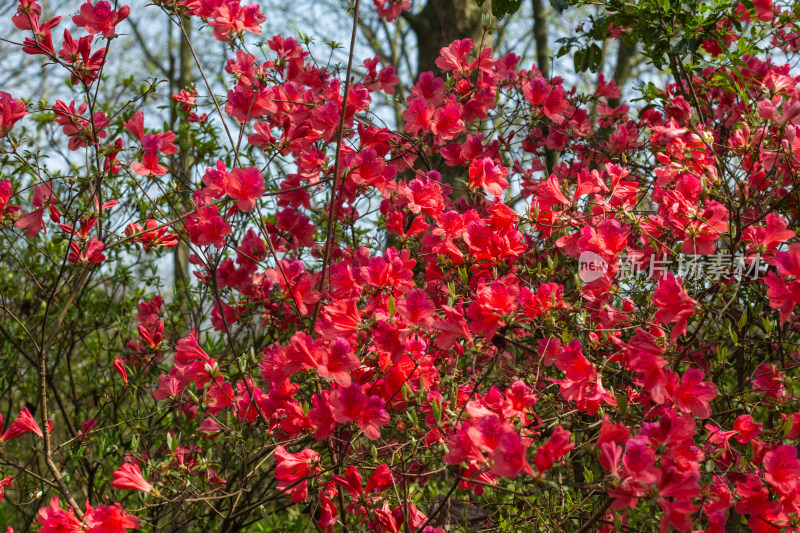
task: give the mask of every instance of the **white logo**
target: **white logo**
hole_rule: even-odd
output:
[[[608,270],[608,262],[599,255],[591,251],[583,251],[579,257],[579,278],[585,283],[590,283],[604,276]]]

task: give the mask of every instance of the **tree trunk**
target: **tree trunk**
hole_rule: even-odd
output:
[[[415,15],[404,11],[404,16],[417,37],[418,49],[417,74],[428,71],[440,75],[440,71],[434,62],[439,55],[441,49],[447,46],[454,40],[466,38],[471,38],[476,45],[492,46],[492,37],[490,33],[484,34],[481,23],[482,15],[489,12],[491,2],[487,0],[482,6],[478,6],[475,0],[428,0],[422,11]]]
[[[621,92],[632,72],[633,61],[636,53],[636,45],[629,46],[620,40],[617,57],[617,61],[614,73],[614,78]],[[615,108],[621,104],[621,98],[617,99],[610,99],[609,102],[610,107]]]
[[[181,204],[177,208],[187,210],[190,203],[193,185],[191,181],[191,171],[193,163],[193,159],[188,149],[183,148],[176,154],[175,161],[177,165],[173,165],[173,175],[178,182],[180,187]],[[189,43],[183,37],[180,41],[179,54],[179,62],[177,72],[173,72],[174,76],[170,83],[176,93],[190,85],[193,81],[192,73],[194,64]],[[188,286],[189,280],[189,248],[185,242],[180,240],[173,253],[174,288],[176,292]],[[182,120],[182,116],[177,110],[177,103],[173,102],[172,120],[173,128],[177,128],[178,121]],[[191,36],[191,20],[184,18],[184,23],[187,36]]]
[[[442,48],[449,46],[455,40],[469,38],[475,43],[475,48],[493,46],[493,35],[489,32],[484,32],[482,17],[491,10],[491,0],[486,0],[482,6],[478,6],[475,0],[428,0],[421,12],[415,15],[404,11],[403,16],[407,20],[417,39],[418,52],[417,65],[417,77],[424,72],[430,71],[439,76],[442,72],[435,64]],[[452,188],[451,199],[455,201],[464,196],[465,191],[458,180],[462,175],[461,169],[444,166],[442,156],[436,155],[431,162],[432,166],[442,174],[442,182]]]
[[[536,48],[537,66],[542,73],[544,77],[549,78],[550,74],[548,39],[548,31],[545,19],[545,9],[541,0],[532,0],[533,10],[533,31]]]

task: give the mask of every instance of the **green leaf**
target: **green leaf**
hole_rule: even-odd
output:
[[[492,14],[501,19],[503,16],[515,13],[521,6],[522,0],[494,0],[492,3]]]
[[[597,73],[601,65],[603,57],[603,53],[600,47],[596,43],[592,43],[589,48],[590,52],[590,59],[588,62],[588,67],[593,73]]]
[[[562,13],[568,9],[569,5],[566,1],[567,0],[550,0],[550,5],[561,14]]]
[[[746,309],[741,316],[739,320],[737,325],[739,330],[742,330],[747,322],[748,317]]]
[[[618,410],[623,417],[625,417],[627,413],[628,403],[627,396],[620,392],[621,393],[616,393],[615,397],[617,402],[617,406]]]
[[[584,56],[584,50],[577,50],[573,56],[573,64],[575,72],[578,73],[582,71],[583,62]]]
[[[737,47],[738,51],[742,54],[746,53],[748,48],[748,44],[746,40],[741,38],[737,40]]]

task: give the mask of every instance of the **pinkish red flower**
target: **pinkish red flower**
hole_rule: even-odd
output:
[[[86,525],[90,528],[85,533],[125,533],[130,529],[137,529],[141,526],[139,519],[129,514],[123,509],[118,502],[113,505],[101,505],[93,509],[87,505],[85,520]]]
[[[327,349],[322,349],[317,370],[321,378],[333,380],[342,387],[348,387],[351,383],[351,379],[350,372],[355,371],[362,363],[347,341],[341,338],[336,338]]]
[[[507,478],[516,478],[519,474],[524,473],[530,475],[534,475],[533,470],[527,460],[526,455],[527,447],[523,445],[522,440],[518,433],[511,431],[503,433],[497,445],[491,453],[492,465],[491,472],[496,475]]]
[[[571,433],[558,425],[548,441],[537,450],[534,460],[534,463],[539,473],[542,474],[552,468],[555,462],[565,456],[568,452],[574,448],[575,444],[570,442]]]
[[[9,93],[0,91],[0,137],[5,137],[11,130],[16,122],[20,120],[27,114],[26,107],[23,101],[18,99],[13,99]]]
[[[776,449],[769,451],[765,454],[763,459],[764,479],[782,494],[789,494],[797,487],[800,482],[800,460],[797,459],[798,452],[796,447],[791,445],[780,445]]]
[[[117,357],[115,357],[112,363],[113,368],[115,372],[119,375],[122,380],[124,385],[127,385],[128,383],[127,371],[126,371],[124,363]]]
[[[739,415],[733,425],[733,430],[739,434],[735,438],[740,444],[747,444],[761,433],[762,423],[755,423],[751,415]]]
[[[695,368],[691,368],[684,373],[681,384],[676,393],[676,402],[681,411],[685,413],[690,413],[699,418],[707,418],[712,414],[708,403],[717,397],[717,387],[711,382],[703,381],[705,376],[702,370]]]
[[[665,324],[675,324],[670,335],[670,341],[675,342],[687,329],[687,321],[694,313],[694,309],[698,302],[690,297],[684,288],[672,274],[668,274],[658,281],[657,288],[653,295],[653,303],[657,309],[655,319]]]
[[[277,489],[288,494],[293,502],[297,503],[305,500],[308,494],[308,478],[314,477],[320,470],[318,465],[319,459],[319,454],[311,449],[306,449],[296,454],[291,454],[282,446],[276,446],[275,451],[276,464],[275,469],[275,476],[278,481]]]
[[[501,197],[504,191],[509,185],[506,179],[508,175],[508,169],[500,165],[495,164],[491,158],[485,156],[485,158],[473,160],[469,168],[469,183],[470,187],[482,187],[487,193],[496,197]]]
[[[37,523],[41,528],[40,533],[71,533],[81,531],[82,529],[81,523],[75,515],[73,509],[63,510],[60,506],[58,497],[53,497],[50,501],[50,506],[41,508],[37,514]]]
[[[226,2],[219,6],[214,13],[213,18],[209,23],[214,29],[214,36],[220,41],[228,41],[234,36],[243,36],[244,30],[257,35],[261,33],[261,24],[267,19],[261,12],[259,4],[250,4],[243,6],[237,1],[235,2]]]
[[[392,22],[396,20],[398,16],[402,11],[411,9],[411,0],[373,0],[378,16],[388,22]]]
[[[48,209],[51,220],[56,223],[60,222],[61,214],[56,206],[58,199],[54,194],[52,185],[49,181],[40,185],[35,185],[33,191],[33,206],[38,208],[31,212],[24,214],[16,221],[15,226],[19,229],[26,229],[28,237],[32,237],[39,233],[43,229],[46,231],[43,220],[44,211]]]
[[[145,480],[138,465],[129,463],[124,463],[112,474],[115,480],[110,483],[112,487],[125,490],[137,490],[148,493],[152,490],[152,486]]]
[[[255,167],[249,167],[244,170],[237,168],[228,173],[225,188],[226,193],[232,198],[236,199],[239,210],[246,212],[255,208],[257,200],[261,198],[264,193],[264,178],[260,171]]]
[[[72,263],[93,263],[98,264],[105,260],[106,256],[102,252],[105,246],[103,242],[99,241],[97,238],[93,238],[87,242],[83,250],[80,247],[74,240],[70,242],[70,252],[68,255],[68,260]]]
[[[123,6],[117,10],[112,9],[111,4],[106,0],[100,0],[93,6],[91,0],[87,0],[84,4],[81,5],[80,14],[72,17],[73,23],[77,26],[85,28],[90,34],[101,34],[108,39],[114,35],[116,25],[123,21],[128,16],[130,9],[128,5]]]
[[[0,479],[0,500],[2,500],[4,496],[5,491],[5,487],[9,487],[13,485],[13,479],[11,475],[8,475],[4,478]]]
[[[17,438],[28,432],[31,432],[43,439],[43,434],[41,430],[33,417],[30,413],[27,408],[23,408],[20,412],[18,417],[8,428],[0,439],[0,443],[9,441],[9,440]]]

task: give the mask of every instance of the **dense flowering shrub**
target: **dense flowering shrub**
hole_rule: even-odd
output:
[[[4,282],[2,334],[19,360],[10,398],[18,407],[0,434],[0,493],[16,510],[1,514],[17,529],[30,517],[43,532],[232,531],[293,527],[300,530],[440,533],[462,524],[506,530],[709,530],[795,531],[800,520],[797,306],[800,302],[800,245],[797,241],[800,99],[794,12],[767,1],[739,3],[700,27],[709,10],[666,6],[675,24],[644,42],[646,56],[659,67],[665,56],[674,77],[662,87],[644,86],[642,106],[618,105],[621,90],[604,77],[590,95],[465,38],[441,50],[437,73],[423,72],[403,97],[402,125],[383,128],[371,111],[401,83],[393,67],[372,59],[345,74],[317,64],[300,42],[278,35],[267,40],[268,54],[254,54],[244,45],[246,34],[259,34],[266,14],[237,0],[160,0],[154,3],[178,25],[193,17],[228,48],[226,94],[205,83],[171,95],[183,118],[176,132],[160,127],[156,112],[137,108],[153,87],[123,103],[99,101],[97,88],[130,8],[87,0],[76,16],[43,20],[38,2],[20,0],[13,18],[23,52],[66,70],[74,100],[36,103],[36,95],[0,93],[3,178],[0,184],[0,224],[15,274]],[[188,245],[194,281],[171,295],[154,282],[133,292],[130,259],[153,264],[165,249]],[[48,165],[34,150],[36,128],[48,128],[75,163],[67,170]],[[609,5],[601,30],[626,40],[640,31],[633,8]],[[182,152],[195,154],[193,182],[185,200],[170,177]],[[86,363],[89,349],[65,323],[92,329],[100,367]],[[379,15],[390,22],[411,6],[408,1],[374,1]],[[689,57],[676,45],[677,41],[695,43]]]

